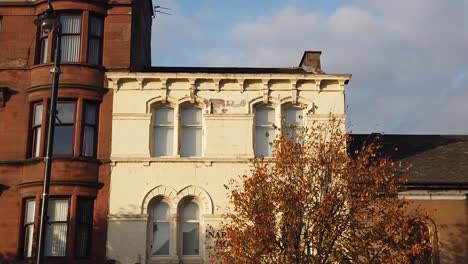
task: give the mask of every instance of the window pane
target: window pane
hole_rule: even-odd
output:
[[[86,126],[85,128],[84,126],[83,140],[82,155],[86,157],[94,157],[95,155],[95,129],[94,127]]]
[[[66,243],[67,235],[67,224],[66,222],[68,217],[68,200],[62,199],[50,199],[48,207],[48,223],[46,227],[46,232],[45,255],[48,256],[65,256]],[[64,221],[65,223],[54,223],[54,221]]]
[[[274,109],[270,108],[257,108],[256,111],[255,115],[255,119],[256,125],[273,125],[275,120],[274,113],[275,113]]]
[[[53,199],[49,201],[48,209],[48,213],[49,221],[67,221],[68,213],[68,200],[63,200]]]
[[[172,108],[166,107],[160,107],[155,110],[154,119],[155,117],[154,124],[157,125],[173,125],[174,116],[174,112]]]
[[[197,204],[193,202],[189,202],[184,205],[184,206],[182,214],[182,219],[183,221],[194,220],[198,220],[199,218],[199,208]]]
[[[47,63],[48,59],[48,38],[46,37],[41,39],[41,50],[40,59],[40,63]]]
[[[40,155],[41,136],[41,127],[37,127],[33,129],[33,157],[39,157]]]
[[[27,201],[26,206],[26,223],[32,223],[34,222],[35,208],[35,201],[33,200],[29,200],[31,201]]]
[[[103,21],[102,17],[92,16],[91,15],[90,22],[90,34],[94,36],[98,36],[101,37],[102,35]]]
[[[152,254],[155,255],[169,255],[169,223],[153,223],[153,237]]]
[[[78,35],[64,35],[61,40],[62,50],[62,62],[78,62],[79,60],[80,46],[80,36]]]
[[[91,239],[90,238],[93,220],[93,205],[94,201],[89,199],[78,199],[77,216],[77,236],[75,241],[76,253],[77,257],[85,257],[89,256],[90,243]]]
[[[54,145],[53,154],[67,154],[71,155],[72,154],[73,144],[73,135],[74,127],[72,126],[59,126],[57,125],[55,129],[54,140]]]
[[[67,235],[67,223],[49,223],[47,226],[46,231],[45,254],[47,256],[65,256],[66,245]]]
[[[86,124],[95,125],[97,120],[96,120],[98,109],[98,105],[95,103],[91,103],[87,102],[86,104],[85,102],[85,122]]]
[[[79,223],[83,223],[92,224],[93,218],[93,205],[94,201],[89,199],[80,199],[78,203],[77,213],[78,217],[78,221]]]
[[[75,243],[76,251],[76,256],[79,257],[85,257],[89,256],[90,235],[90,231],[91,225],[85,224],[79,224],[78,226]]]
[[[33,241],[34,225],[32,224],[26,226],[25,234],[24,247],[24,256],[27,257],[31,257],[32,255],[32,247]]]
[[[287,108],[283,111],[285,120],[285,125],[290,126],[292,125],[301,126],[303,122],[302,111],[302,109],[296,108]]]
[[[60,15],[60,20],[62,27],[62,33],[66,34],[67,33],[80,33],[81,23],[81,19],[80,15],[62,15],[61,17]]]
[[[62,123],[62,124],[67,123],[74,123],[75,115],[75,102],[58,102],[57,105],[57,124]]]
[[[158,221],[156,220],[163,221],[168,221],[169,219],[169,206],[167,203],[163,202],[158,202],[154,208],[153,211],[153,221]]]
[[[91,35],[89,39],[88,54],[88,63],[93,64],[99,64],[100,55],[101,41],[99,38],[91,37]]]
[[[183,127],[182,130],[182,139],[181,152],[181,156],[185,157],[196,156],[201,156],[201,149],[202,129],[199,127]]]
[[[182,230],[183,228],[183,247],[182,245],[183,251],[183,255],[199,255],[199,224],[197,223],[183,223]]]
[[[182,111],[182,125],[196,125],[201,126],[201,120],[202,116],[201,109],[199,108],[192,107],[190,108],[183,108]]]
[[[155,127],[154,132],[154,148],[153,148],[155,157],[156,156],[168,156],[172,155],[173,151],[173,136],[174,132],[172,127]]]
[[[275,130],[274,128],[266,127],[256,127],[255,144],[255,152],[256,156],[263,156],[267,157],[271,156],[272,152],[272,149],[269,142],[273,142],[275,138]]]
[[[34,120],[33,125],[41,125],[42,123],[43,105],[41,104],[36,104],[34,108]]]

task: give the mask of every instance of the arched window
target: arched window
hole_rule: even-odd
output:
[[[174,133],[174,109],[170,107],[165,106],[161,106],[153,109],[153,156],[169,156],[173,155]]]
[[[286,139],[290,139],[297,140],[299,135],[302,133],[304,125],[303,118],[303,110],[296,106],[292,106],[290,105],[283,108],[284,127],[283,128],[284,133],[286,133],[285,138]]]
[[[166,256],[170,254],[170,217],[170,207],[166,202],[162,201],[157,201],[151,209],[152,235],[151,243],[150,248],[152,256]]]
[[[201,108],[190,106],[181,108],[181,144],[180,155],[183,157],[194,157],[201,156],[202,138],[202,112]]]
[[[255,113],[255,156],[263,156],[267,157],[271,156],[272,152],[272,148],[270,146],[270,142],[273,142],[275,139],[275,130],[274,126],[275,122],[275,110],[270,107],[257,107]]]
[[[181,225],[182,247],[182,255],[186,256],[195,255],[200,255],[200,221],[200,212],[198,204],[191,200],[187,200],[189,201],[184,202],[181,208]]]

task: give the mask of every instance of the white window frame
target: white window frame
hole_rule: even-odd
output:
[[[288,133],[290,129],[294,129],[289,126],[295,126],[294,130],[291,135],[286,135],[286,138],[289,139],[289,137],[294,137],[294,141],[298,143],[297,133],[301,133],[301,129],[303,131],[305,122],[304,117],[304,109],[299,106],[300,105],[288,104],[284,104],[281,108],[281,118],[282,123],[284,117],[284,123],[283,132]],[[290,124],[287,119],[285,112],[290,109],[294,109],[297,110],[301,113],[300,116],[300,122],[296,122],[295,124]]]
[[[179,246],[178,254],[180,257],[183,263],[187,262],[188,263],[202,263],[205,253],[204,238],[205,231],[203,221],[203,208],[201,202],[195,197],[193,196],[183,197],[179,203],[178,210],[178,231],[177,242]],[[184,255],[183,252],[184,251],[183,246],[183,227],[184,223],[198,223],[198,255]],[[198,219],[194,220],[184,221],[183,216],[183,211],[184,207],[187,203],[191,203],[191,202],[196,204],[198,207]]]
[[[157,104],[151,107],[151,126],[150,149],[151,157],[158,158],[172,158],[176,157],[191,158],[200,158],[204,156],[204,152],[205,140],[204,136],[205,132],[204,107],[196,103],[190,103],[184,102],[180,104]],[[163,107],[172,108],[174,114],[173,123],[173,145],[171,154],[166,156],[162,156],[156,155],[155,150],[156,139],[155,138],[155,128],[160,126],[155,123],[155,111],[159,108],[165,108]],[[200,139],[200,153],[196,153],[199,155],[182,156],[183,131],[184,127],[196,127],[200,128],[201,132]],[[201,119],[200,124],[194,125],[183,125],[183,109],[187,108],[196,108],[200,110]]]
[[[175,156],[178,141],[176,138],[177,134],[176,127],[177,122],[178,124],[177,117],[177,112],[176,110],[177,108],[170,105],[160,104],[161,105],[157,105],[152,108],[152,126],[151,153],[152,157],[171,157]],[[155,133],[157,128],[172,128],[173,135],[172,140],[172,149],[171,153],[166,153],[169,155],[157,155],[156,152],[156,144],[160,144],[158,142],[155,138]],[[163,108],[171,108],[173,113],[172,124],[157,124],[156,121],[156,112],[158,109],[162,109]]]
[[[274,135],[270,135],[267,137],[273,136],[273,140],[275,140],[276,136],[276,131],[275,127],[276,123],[275,116],[276,118],[277,109],[274,107],[270,105],[260,105],[255,108],[254,127],[255,125],[254,138],[254,150],[255,156],[259,157],[262,156],[267,157],[271,157],[272,152],[271,147],[270,145],[268,148],[268,152],[267,150],[266,155],[263,155],[263,153],[259,153],[258,148],[258,144],[260,140],[264,140],[264,138],[258,138],[257,134],[258,134],[257,130],[264,128],[271,130],[269,131],[274,131]],[[274,118],[272,124],[259,124],[257,123],[258,119],[258,110],[267,110],[268,108],[268,111],[272,111],[273,113]],[[266,137],[266,135],[262,135],[261,137]],[[268,146],[270,143],[272,142],[268,142]]]
[[[177,253],[177,234],[176,230],[177,226],[177,210],[175,204],[167,197],[162,196],[158,196],[153,198],[148,207],[147,245],[147,253],[148,263],[179,263],[179,257]],[[161,202],[168,204],[169,208],[169,255],[152,255],[153,231],[153,224],[159,221],[154,221],[152,217],[152,211],[155,206]]]
[[[259,104],[254,107],[254,116],[253,125],[254,129],[253,134],[253,152],[256,157],[261,157],[257,153],[257,140],[256,135],[257,131],[257,127],[261,127],[263,125],[258,126],[256,122],[257,114],[257,109],[265,108],[269,108],[274,110],[274,124],[269,126],[265,125],[262,127],[276,127],[275,130],[275,136],[274,140],[276,140],[276,132],[277,134],[276,128],[280,127],[283,123],[283,113],[285,109],[290,108],[294,108],[301,109],[302,113],[302,123],[300,127],[303,128],[306,126],[306,122],[305,113],[304,107],[298,104],[294,104],[289,102],[284,103],[280,104],[271,103],[267,104]],[[272,156],[264,156],[266,159]],[[272,148],[270,152],[273,152]]]
[[[36,208],[36,203],[35,199],[31,198],[33,199],[26,199],[24,205],[23,239],[24,237],[23,244],[23,254],[24,258],[31,258],[33,253],[34,234],[35,230]],[[31,209],[32,211],[32,219],[28,219],[28,216],[30,212]],[[31,207],[28,205],[32,205]]]
[[[179,107],[179,113],[180,115],[178,119],[179,121],[179,126],[178,126],[180,131],[178,139],[179,145],[179,150],[178,154],[182,157],[190,158],[191,157],[202,157],[203,155],[203,137],[204,133],[203,124],[203,108],[198,105],[194,104],[184,104]],[[195,155],[183,155],[183,134],[184,128],[196,128],[200,129],[200,137],[196,139],[200,140],[199,141],[200,147],[199,153],[195,153]],[[184,113],[183,109],[198,109],[200,112],[200,123],[198,124],[184,124],[183,120],[184,118],[183,113]]]

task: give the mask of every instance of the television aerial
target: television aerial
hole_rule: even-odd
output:
[[[156,13],[158,13],[166,15],[173,15],[169,12],[173,10],[170,8],[163,7],[159,5],[155,6],[154,6],[153,10],[154,14],[152,17],[153,19],[156,18]]]

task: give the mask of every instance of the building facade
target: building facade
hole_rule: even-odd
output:
[[[126,72],[143,68],[150,65],[150,39],[152,8],[151,1],[133,1],[128,0],[108,1],[103,0],[87,1],[56,0],[51,2],[58,15],[62,26],[62,62],[58,96],[57,113],[47,229],[46,233],[45,254],[48,263],[101,263],[105,262],[110,167],[109,162],[111,142],[112,90],[108,89],[105,73],[109,71]],[[47,0],[0,0],[0,221],[0,263],[6,263],[33,260],[36,254],[40,206],[44,174],[44,164],[47,111],[50,100],[52,76],[49,72],[53,66],[54,52],[54,33],[45,34],[33,24],[38,15],[47,8]]]
[[[108,257],[122,263],[208,263],[208,253],[206,248],[216,236],[223,236],[223,231],[218,228],[223,215],[228,210],[227,192],[223,186],[230,180],[249,172],[252,158],[256,156],[268,156],[272,153],[269,144],[275,137],[275,127],[281,126],[283,118],[286,125],[304,126],[316,121],[326,121],[332,118],[345,120],[344,87],[351,76],[346,74],[326,74],[320,70],[320,52],[305,52],[299,67],[285,68],[198,68],[154,67],[139,73],[106,73],[114,95],[112,122],[111,181],[107,249]],[[208,226],[217,231],[209,232]]]

